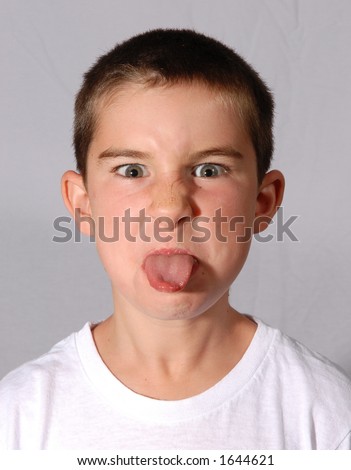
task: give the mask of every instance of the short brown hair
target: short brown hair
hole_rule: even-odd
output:
[[[86,179],[87,156],[95,130],[98,117],[97,108],[99,101],[128,83],[139,83],[148,86],[157,86],[197,82],[203,84],[227,97],[234,102],[253,144],[256,153],[258,178],[260,182],[270,166],[273,150],[273,124],[274,102],[271,93],[256,71],[233,50],[216,40],[191,30],[157,29],[133,37],[115,47],[97,60],[84,76],[84,81],[75,101],[74,146],[78,172]]]

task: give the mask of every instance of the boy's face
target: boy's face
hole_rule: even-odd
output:
[[[82,198],[85,215],[90,213],[96,224],[96,241],[99,254],[112,283],[115,301],[119,308],[133,309],[149,316],[163,319],[192,318],[219,304],[226,305],[228,289],[242,268],[248,253],[250,243],[248,233],[261,209],[262,197],[257,181],[255,152],[249,138],[235,112],[219,100],[213,92],[200,85],[178,85],[167,87],[146,88],[130,84],[100,109],[97,127],[89,152],[87,170],[87,193]],[[115,242],[101,240],[113,237],[118,238]]]

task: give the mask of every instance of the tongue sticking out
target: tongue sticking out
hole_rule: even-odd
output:
[[[197,262],[193,256],[184,253],[178,254],[152,254],[147,257],[144,264],[144,270],[147,276],[150,285],[156,290],[166,292],[175,292],[184,288],[187,284],[191,276],[194,265]]]

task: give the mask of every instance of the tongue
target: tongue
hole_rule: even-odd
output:
[[[183,289],[187,284],[190,278],[194,264],[196,261],[191,255],[185,254],[173,254],[169,255],[165,254],[154,254],[147,257],[144,264],[144,270],[147,276],[150,285],[156,290],[166,292],[174,292]]]

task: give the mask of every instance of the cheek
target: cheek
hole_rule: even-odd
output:
[[[142,201],[140,201],[138,197],[129,197],[114,189],[110,190],[107,187],[105,191],[100,191],[101,196],[95,196],[91,205],[92,216],[94,220],[97,229],[96,236],[103,240],[110,239],[121,242],[125,239],[126,229],[125,231],[126,220],[129,221],[128,225],[129,229],[127,235],[130,231],[132,234],[136,224],[130,222],[131,219],[137,217],[142,206]],[[128,236],[126,241],[129,241]]]
[[[247,184],[235,185],[230,183],[212,188],[210,193],[200,194],[197,203],[201,209],[202,214],[212,217],[216,215],[217,223],[220,215],[223,217],[223,226],[229,226],[231,220],[231,225],[243,225],[252,226],[255,214],[256,204],[256,187],[249,183]]]
[[[117,284],[121,290],[125,290],[135,278],[140,267],[139,259],[143,259],[138,254],[134,244],[125,240],[116,230],[113,235],[118,238],[119,241],[103,240],[101,236],[96,239],[96,248],[104,268],[109,278],[113,284]]]
[[[256,202],[255,195],[256,187],[250,184],[231,185],[219,187],[212,191],[211,197],[207,197],[206,202],[202,206],[202,212],[208,214],[211,218],[208,241],[200,249],[207,253],[209,264],[217,271],[217,275],[224,282],[233,276],[236,277],[244,264],[248,254],[253,233],[253,224],[255,213]]]

